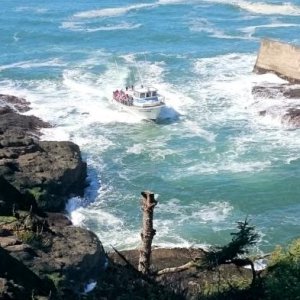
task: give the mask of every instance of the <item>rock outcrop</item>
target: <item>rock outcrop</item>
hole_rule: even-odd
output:
[[[38,118],[33,116],[25,116],[17,113],[19,108],[16,97],[7,97],[13,103],[8,106],[2,105],[0,124],[0,174],[14,187],[20,192],[25,195],[31,194],[35,199],[37,206],[42,209],[50,211],[59,211],[63,209],[67,198],[72,194],[82,195],[85,186],[86,170],[86,163],[82,161],[81,154],[78,146],[71,142],[57,142],[39,141],[37,137],[39,128],[50,126]],[[24,100],[20,99],[20,105],[24,111]]]
[[[27,101],[13,96],[0,95],[0,299],[61,299],[77,299],[84,290],[85,284],[100,277],[104,270],[106,262],[106,256],[101,243],[94,233],[88,230],[72,226],[71,221],[60,212],[64,209],[67,198],[73,195],[82,195],[85,186],[86,172],[86,163],[82,161],[80,150],[78,146],[71,142],[52,142],[39,140],[39,129],[50,125],[36,117],[18,114],[29,109]]]
[[[53,217],[49,223],[47,216],[41,224],[45,227],[40,227],[38,232],[28,225],[28,216],[23,222],[19,219],[11,220],[5,224],[2,220],[2,228],[6,229],[5,234],[0,235],[0,245],[3,249],[2,251],[7,257],[6,262],[13,261],[18,265],[19,272],[11,273],[8,277],[27,289],[31,289],[36,285],[42,287],[40,293],[49,295],[49,291],[56,292],[57,288],[59,294],[71,298],[84,291],[84,285],[103,274],[106,260],[106,255],[99,239],[91,231],[73,226],[66,220],[63,224],[61,221],[62,215],[59,217],[60,221],[56,223]],[[21,281],[23,277],[29,280],[26,275],[25,271],[32,275],[30,282]],[[2,270],[12,269],[13,268],[3,264]],[[5,275],[0,273],[0,277]],[[48,284],[49,280],[52,286]]]

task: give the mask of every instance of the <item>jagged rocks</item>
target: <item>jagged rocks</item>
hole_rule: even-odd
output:
[[[66,200],[71,194],[82,195],[85,186],[86,170],[86,163],[82,161],[80,150],[78,146],[71,142],[51,142],[38,140],[38,129],[44,127],[49,127],[49,124],[33,116],[20,115],[16,111],[24,110],[28,108],[28,103],[26,100],[11,96],[0,95],[0,101],[2,101],[2,109],[0,121],[0,174],[15,188],[24,195],[29,195],[34,198],[38,207],[44,210],[51,211],[60,211],[64,208]],[[8,99],[9,103],[3,104]]]
[[[28,107],[26,100],[11,96],[0,95],[0,246],[0,276],[5,277],[0,280],[0,295],[9,299],[18,299],[21,290],[23,299],[38,299],[31,292],[36,289],[38,295],[47,296],[52,291],[52,299],[77,299],[84,289],[84,285],[90,280],[97,279],[105,269],[106,256],[101,243],[94,233],[82,228],[74,227],[66,217],[58,212],[63,210],[68,197],[74,194],[81,195],[85,186],[86,170],[86,163],[82,161],[80,150],[78,146],[71,142],[52,142],[39,140],[39,128],[50,125],[35,117],[21,115],[17,112],[27,111]]]
[[[286,107],[286,103],[282,103],[282,109],[278,109],[281,113],[280,117],[281,119],[281,123],[289,127],[296,128],[300,128],[300,90],[299,85],[284,84],[274,85],[267,84],[265,85],[255,86],[251,89],[254,96],[260,99],[260,101],[267,101],[267,99],[271,99],[279,102],[277,105],[278,107],[284,98],[289,99],[289,107]],[[259,115],[263,117],[269,114],[269,112],[266,108],[266,110],[259,111]],[[282,110],[285,112],[282,115]]]

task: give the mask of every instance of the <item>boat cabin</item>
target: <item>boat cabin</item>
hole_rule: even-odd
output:
[[[145,98],[155,98],[159,95],[157,95],[157,90],[154,88],[139,88],[134,90],[133,96],[136,98],[144,99]]]

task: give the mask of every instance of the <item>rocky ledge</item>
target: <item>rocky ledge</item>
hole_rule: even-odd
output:
[[[71,142],[52,142],[39,140],[40,129],[51,125],[34,116],[19,114],[29,110],[29,103],[24,99],[6,95],[0,95],[0,299],[78,299],[80,294],[84,291],[84,285],[102,275],[107,258],[101,243],[94,233],[84,229],[72,226],[71,222],[60,212],[64,209],[66,201],[71,195],[82,195],[84,190],[86,177],[86,163],[82,160],[79,147]]]
[[[82,195],[85,186],[86,170],[86,163],[82,161],[80,151],[78,146],[71,142],[57,142],[41,141],[38,139],[39,129],[51,125],[34,116],[21,115],[18,113],[28,110],[28,102],[23,99],[19,99],[13,96],[7,96],[0,95],[1,104],[0,109],[0,174],[18,190],[22,195],[30,195],[34,197],[37,207],[49,211],[57,211],[61,210],[65,207],[65,203],[70,194]]]

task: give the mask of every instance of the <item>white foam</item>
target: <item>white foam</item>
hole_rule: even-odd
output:
[[[13,38],[15,42],[18,42],[20,39],[19,35],[18,37],[18,32],[16,32],[15,34],[14,32]]]
[[[159,0],[158,3],[162,5],[166,5],[179,4],[187,4],[187,2],[192,2],[190,1],[184,0],[186,1],[180,0]]]
[[[75,19],[76,18],[85,18],[89,19],[93,18],[114,17],[120,16],[125,14],[133,10],[138,10],[140,9],[153,7],[153,4],[147,3],[141,3],[139,4],[122,7],[108,8],[96,10],[85,11],[74,14]]]
[[[286,23],[273,23],[269,24],[260,25],[252,26],[248,26],[241,29],[239,30],[246,33],[248,37],[252,37],[256,32],[257,29],[268,28],[276,28],[293,27],[300,27],[300,24]]]
[[[86,294],[90,292],[97,286],[97,282],[95,281],[96,282],[91,282],[87,284],[86,285],[84,289],[84,294]]]
[[[16,7],[16,12],[31,12],[39,14],[42,14],[48,12],[48,9],[46,8],[42,8],[26,6]]]
[[[259,259],[254,261],[254,269],[257,271],[261,271],[267,268],[268,262],[268,260],[264,258],[265,259]],[[251,266],[249,265],[248,265],[243,268],[250,269],[251,269]]]
[[[55,59],[45,60],[35,60],[23,61],[15,63],[4,65],[0,66],[0,71],[7,70],[5,69],[20,68],[25,69],[36,68],[45,67],[66,66],[66,63],[57,58],[53,58]]]
[[[81,213],[80,212],[80,208],[81,208],[83,204],[83,200],[81,198],[77,197],[74,197],[69,199],[66,205],[66,208],[65,208],[68,213],[73,224],[73,225],[78,226],[83,226],[83,223],[85,219],[84,215]]]
[[[129,153],[136,154],[140,154],[142,153],[144,149],[144,145],[142,144],[134,144],[133,146],[128,148],[126,152]]]
[[[216,135],[212,132],[210,132],[200,127],[198,123],[195,121],[188,120],[184,122],[184,124],[187,128],[187,131],[186,136],[190,136],[188,135],[194,136],[198,136],[202,138],[211,143],[215,142],[215,139]]]
[[[213,24],[202,18],[198,18],[191,21],[190,20],[189,26],[189,30],[196,32],[201,32],[206,33],[209,35],[207,36],[223,39],[245,39],[250,37],[248,36],[249,37],[238,35],[231,35],[227,34],[222,30],[218,28],[216,28]]]
[[[289,2],[285,2],[281,4],[270,3],[262,2],[256,2],[240,0],[233,0],[229,1],[227,0],[205,0],[207,1],[215,3],[221,3],[227,5],[232,5],[240,8],[247,11],[255,14],[274,15],[284,15],[299,16],[300,14],[300,7]]]
[[[272,4],[261,2],[236,1],[235,4],[239,7],[250,12],[268,15],[274,14],[283,15],[296,15],[296,16],[300,15],[300,7],[292,4],[288,2],[281,4]]]
[[[201,223],[208,223],[212,222],[215,223],[219,223],[225,221],[229,216],[233,209],[233,208],[228,202],[220,201],[212,201],[207,204],[203,204],[199,201],[196,201],[188,205],[184,203],[178,199],[172,199],[165,203],[159,203],[159,214],[167,214],[176,215],[177,223],[182,224],[186,222],[190,222],[192,224]],[[171,222],[173,221],[169,220]]]
[[[68,21],[70,22],[63,22],[61,28],[68,29],[72,31],[85,32],[89,32],[108,31],[129,30],[137,29],[137,28],[141,27],[141,24],[132,24],[127,22],[123,22],[119,24],[113,25],[102,26],[90,28],[89,29],[88,25],[81,22],[72,22]]]

